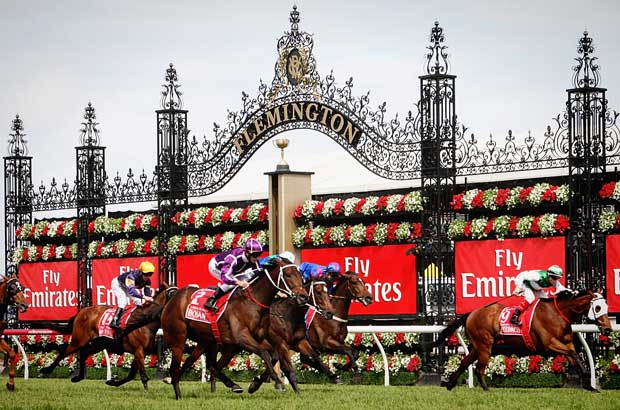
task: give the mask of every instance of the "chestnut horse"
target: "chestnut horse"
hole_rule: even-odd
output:
[[[301,324],[302,333],[306,332],[303,324],[306,313],[310,307],[317,309],[315,320],[320,316],[328,318],[333,317],[333,309],[325,280],[307,282],[304,286],[309,295],[309,303],[305,305],[299,305],[289,298],[284,298],[277,300],[270,306],[269,315],[265,315],[264,319],[260,327],[264,329],[270,328],[270,324],[277,318],[286,325],[277,327],[277,332],[272,339],[269,333],[261,333],[261,338],[266,336],[271,346],[272,358],[273,365],[279,357],[282,370],[290,382],[295,392],[299,392],[294,368],[290,360],[290,348],[287,341],[293,338],[293,332],[297,329],[297,324]],[[237,345],[226,345],[221,348],[221,356],[216,365],[217,370],[220,371],[229,364],[232,358],[243,350]],[[204,352],[204,346],[196,345],[191,355],[184,363],[181,369],[181,374],[188,370]],[[280,380],[276,380],[276,390],[284,391],[284,386]],[[216,371],[213,370],[211,376],[212,385],[211,390],[215,391],[214,383]],[[265,369],[264,378],[269,378],[270,372]]]
[[[73,353],[79,353],[79,372],[70,379],[74,383],[83,380],[85,373],[85,361],[89,356],[105,349],[109,352],[120,354],[127,352],[132,353],[134,357],[129,373],[124,379],[118,380],[114,379],[106,381],[106,385],[119,386],[134,379],[137,373],[139,372],[144,388],[148,390],[148,377],[145,372],[144,363],[145,353],[156,353],[155,336],[160,324],[160,317],[164,306],[177,291],[177,287],[169,287],[163,284],[153,298],[153,302],[137,308],[130,317],[126,327],[123,331],[122,338],[117,337],[113,339],[99,336],[98,329],[101,317],[110,306],[93,306],[84,308],[75,316],[69,320],[68,329],[72,334],[70,345],[64,346],[52,364],[40,370],[40,373],[46,375],[51,373],[61,360]]]
[[[2,319],[9,305],[14,304],[18,307],[20,313],[26,312],[28,306],[23,291],[22,286],[16,277],[10,277],[0,277],[0,352],[4,353],[6,359],[8,359],[8,381],[6,386],[9,391],[15,391],[14,377],[15,375],[15,364],[14,362],[15,352],[2,337],[6,324]]]
[[[438,335],[438,339],[431,344],[421,346],[425,350],[438,346],[459,327],[464,324],[467,336],[470,343],[470,352],[462,361],[458,369],[446,380],[442,380],[441,384],[450,390],[455,387],[459,377],[467,367],[477,360],[475,375],[484,390],[488,390],[485,378],[485,369],[489,362],[492,351],[497,352],[497,341],[502,340],[501,351],[511,348],[513,353],[536,354],[548,355],[555,354],[566,355],[571,366],[576,368],[582,380],[582,386],[588,390],[593,390],[585,376],[587,372],[580,360],[573,343],[571,324],[584,315],[598,324],[604,334],[608,335],[611,331],[611,326],[607,313],[607,304],[602,295],[588,290],[583,290],[576,294],[569,291],[565,291],[550,299],[541,299],[537,306],[532,319],[530,334],[536,350],[529,352],[521,336],[500,336],[499,317],[504,306],[498,303],[491,304],[475,310],[454,320]]]
[[[301,274],[296,266],[285,259],[275,258],[272,265],[266,267],[258,272],[247,289],[235,288],[228,302],[227,309],[217,321],[222,344],[227,345],[236,345],[245,350],[257,354],[264,360],[274,379],[278,379],[271,363],[270,346],[266,343],[261,343],[262,338],[259,333],[265,333],[265,320],[269,312],[269,306],[278,291],[285,293],[299,304],[305,304],[308,299],[308,292],[303,288]],[[187,338],[196,342],[206,353],[207,364],[217,377],[235,392],[241,393],[243,389],[218,370],[216,364],[218,345],[210,324],[187,319],[185,313],[193,294],[199,288],[189,287],[180,290],[166,306],[163,311],[161,323],[164,334],[164,340],[167,347],[171,348],[172,358],[170,369],[170,376],[177,400],[181,398],[179,383],[181,374],[181,362]]]
[[[282,359],[282,353],[291,349],[301,353],[301,361],[326,374],[334,384],[342,383],[338,375],[334,374],[321,360],[317,351],[346,354],[350,361],[341,370],[352,368],[357,372],[357,366],[356,362],[359,354],[354,348],[345,342],[348,333],[347,326],[350,305],[352,300],[356,300],[367,306],[372,303],[372,296],[359,276],[352,272],[335,276],[332,280],[334,287],[330,296],[333,309],[333,317],[317,315],[306,332],[304,320],[305,309],[286,305],[281,302],[273,303],[271,310],[271,315],[269,323],[268,340],[278,351],[278,357]],[[250,393],[256,392],[269,376],[267,371],[260,376],[255,377],[248,389]],[[293,381],[289,378],[291,385],[295,388]],[[300,315],[299,310],[304,310]]]

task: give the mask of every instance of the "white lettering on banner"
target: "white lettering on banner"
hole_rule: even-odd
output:
[[[119,269],[119,274],[120,274],[130,271],[132,268],[129,266],[120,266]]]
[[[112,291],[112,290],[102,285],[96,285],[96,305],[117,305],[116,297]]]
[[[510,249],[496,249],[495,252],[495,267],[504,266],[508,267],[515,266],[516,270],[520,270],[521,268],[523,257],[523,252],[511,252]],[[503,259],[503,264],[501,263]]]
[[[614,278],[613,283],[614,281],[613,290],[614,294],[616,295],[620,295],[620,269],[616,268],[613,269],[614,274]]]
[[[373,284],[365,283],[366,288],[373,296],[374,302],[395,302],[400,301],[402,297],[401,286],[400,282],[391,283],[385,282],[383,283],[377,280]]]
[[[60,281],[60,272],[55,272],[51,270],[43,270],[42,274],[43,278],[43,283],[46,284],[48,283],[53,285],[58,286]]]
[[[65,289],[56,291],[52,290],[49,290],[46,285],[44,291],[33,291],[28,288],[24,288],[24,294],[31,308],[42,308],[65,307],[77,307],[78,291]]]
[[[370,260],[368,259],[363,260],[358,257],[345,257],[345,271],[352,271],[358,274],[362,273],[364,278],[368,277],[370,269]]]
[[[488,297],[506,297],[511,295],[515,279],[514,277],[503,277],[503,271],[498,271],[498,277],[475,277],[475,274],[467,272],[461,273],[462,287],[462,292],[463,298]]]

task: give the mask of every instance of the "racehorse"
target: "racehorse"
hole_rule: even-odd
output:
[[[264,338],[259,333],[265,333],[265,321],[269,311],[269,306],[278,291],[285,293],[299,304],[305,304],[308,300],[308,292],[303,288],[301,274],[296,266],[285,259],[274,258],[273,263],[258,272],[247,289],[235,288],[228,302],[227,307],[216,323],[222,345],[238,345],[243,349],[259,355],[264,361],[274,380],[278,380],[271,362],[270,345],[260,341]],[[180,290],[166,306],[163,311],[161,324],[164,332],[165,345],[171,348],[172,358],[170,369],[170,376],[177,400],[181,398],[179,383],[181,374],[180,366],[187,337],[195,342],[205,351],[208,365],[218,378],[235,392],[241,393],[243,389],[218,370],[216,364],[217,348],[218,343],[211,324],[187,319],[185,313],[194,293],[199,288],[190,287]]]
[[[15,391],[14,377],[15,375],[15,365],[14,361],[15,353],[5,340],[1,337],[6,327],[6,323],[2,319],[9,305],[15,304],[21,314],[28,309],[28,304],[23,293],[23,288],[16,277],[0,277],[0,352],[4,353],[6,361],[8,358],[8,381],[6,386],[9,391]]]
[[[545,355],[558,354],[566,356],[570,365],[576,368],[582,380],[582,386],[587,390],[595,390],[589,384],[585,376],[587,372],[580,360],[574,346],[571,325],[583,315],[598,324],[603,334],[608,335],[611,331],[611,326],[607,313],[607,304],[602,295],[588,290],[583,290],[575,294],[570,291],[565,291],[550,299],[540,299],[532,318],[530,334],[535,348],[534,352],[527,348],[523,338],[519,336],[501,336],[499,323],[503,305],[496,303],[479,308],[450,322],[433,343],[422,346],[423,350],[438,346],[459,327],[464,324],[467,336],[470,342],[470,353],[462,360],[458,369],[446,380],[442,380],[441,384],[450,390],[455,387],[459,377],[467,367],[477,360],[475,375],[484,390],[488,390],[485,378],[485,369],[489,362],[492,351],[497,351],[497,341],[502,342],[501,351],[510,348],[514,351]]]
[[[264,316],[267,322],[262,324],[261,329],[270,328],[265,335],[271,347],[271,352],[276,354],[272,357],[272,365],[276,363],[279,359],[282,370],[290,382],[295,392],[299,393],[295,371],[290,359],[290,344],[289,340],[293,339],[293,333],[298,330],[297,324],[301,325],[301,335],[294,339],[305,338],[304,318],[309,309],[314,309],[318,315],[313,315],[329,318],[333,317],[333,309],[328,291],[326,282],[322,280],[313,280],[304,285],[309,295],[309,303],[301,306],[297,304],[289,298],[281,298],[270,305],[269,315]],[[224,345],[221,350],[221,356],[216,365],[217,370],[221,371],[231,360],[237,354],[242,350],[238,345]],[[191,355],[184,363],[181,370],[181,375],[191,367],[204,351],[204,346],[196,345]],[[276,380],[276,390],[284,392],[284,386],[280,380]],[[276,328],[272,334],[270,324],[277,321],[283,325]],[[211,376],[212,386],[212,391],[215,391],[215,369]],[[264,374],[265,381],[271,375],[267,369]]]
[[[132,353],[134,357],[129,373],[125,378],[120,380],[114,379],[106,381],[106,385],[119,386],[134,379],[138,371],[144,387],[148,391],[148,377],[145,372],[144,363],[145,353],[156,353],[155,336],[160,324],[160,317],[164,306],[176,292],[177,288],[162,284],[153,298],[153,302],[138,308],[131,314],[126,328],[122,330],[122,337],[116,337],[112,338],[99,336],[98,328],[102,316],[109,306],[93,306],[82,309],[78,314],[70,319],[66,331],[72,334],[70,344],[62,349],[52,364],[40,370],[40,374],[50,374],[62,359],[74,353],[79,352],[79,372],[70,379],[74,383],[82,380],[85,375],[85,362],[87,357],[105,349],[109,352],[120,354],[127,352]]]
[[[280,302],[274,303],[271,309],[271,315],[269,323],[268,339],[272,345],[278,347],[278,357],[282,359],[282,352],[292,349],[301,353],[301,362],[309,365],[327,375],[333,383],[338,384],[342,383],[338,375],[334,374],[321,360],[317,351],[346,354],[350,361],[340,370],[347,370],[351,368],[357,372],[357,366],[356,362],[359,354],[353,347],[346,343],[348,315],[350,305],[352,300],[356,300],[367,306],[372,303],[372,297],[359,276],[351,271],[327,281],[334,281],[334,288],[330,296],[332,307],[333,317],[316,316],[307,330],[302,316],[294,316],[298,308],[292,308]],[[255,377],[247,391],[253,394],[269,377],[269,373],[265,371],[262,375]],[[289,378],[291,385],[295,388],[293,381]]]

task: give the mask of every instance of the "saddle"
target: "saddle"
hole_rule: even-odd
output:
[[[540,300],[538,299],[527,308],[526,310],[521,313],[520,318],[523,325],[520,327],[509,322],[517,306],[505,307],[501,312],[499,317],[500,335],[505,336],[520,336],[522,337],[527,348],[532,351],[536,350],[530,333],[531,329],[531,325],[535,310]]]
[[[100,337],[105,337],[113,339],[116,333],[115,329],[111,328],[110,325],[114,317],[117,307],[113,307],[105,310],[100,319],[98,326],[98,333]],[[130,317],[132,313],[136,310],[137,306],[133,305],[124,310],[123,314],[120,320],[118,332],[122,334],[122,332],[126,327]]]

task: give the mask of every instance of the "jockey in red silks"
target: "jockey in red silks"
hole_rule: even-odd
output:
[[[515,310],[510,322],[515,325],[520,326],[522,325],[519,319],[519,315],[529,307],[529,305],[537,298],[544,298],[548,297],[547,293],[543,291],[544,288],[555,287],[554,295],[568,289],[561,284],[559,280],[563,275],[562,268],[557,265],[552,265],[546,270],[530,270],[519,273],[515,279],[515,283],[516,287],[513,293],[514,296],[524,296],[524,299]]]
[[[206,302],[204,308],[212,310],[215,308],[217,300],[236,286],[240,286],[245,289],[249,285],[248,280],[252,278],[253,272],[260,269],[258,258],[262,254],[263,250],[262,246],[258,240],[251,238],[247,240],[244,248],[236,248],[219,254],[212,258],[208,265],[210,274],[221,282],[215,292]]]

